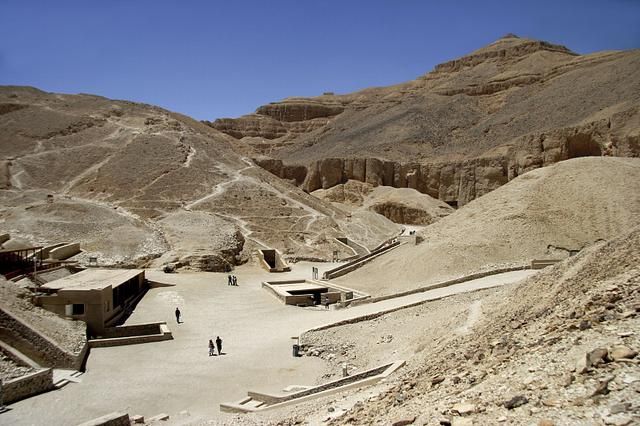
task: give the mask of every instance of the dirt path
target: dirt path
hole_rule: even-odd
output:
[[[149,417],[162,412],[175,415],[184,410],[191,412],[191,419],[228,416],[219,412],[218,403],[238,400],[246,395],[247,390],[278,391],[290,384],[312,384],[324,369],[323,361],[314,357],[292,358],[291,353],[292,337],[312,327],[424,300],[439,298],[448,295],[515,282],[529,275],[531,271],[521,271],[498,275],[446,288],[341,310],[305,309],[283,305],[261,288],[261,281],[267,279],[285,279],[310,276],[312,266],[319,266],[320,274],[336,264],[317,264],[302,262],[295,265],[292,272],[275,276],[253,266],[237,268],[239,287],[228,287],[226,274],[197,273],[164,274],[148,270],[147,277],[174,285],[150,290],[127,323],[166,320],[174,334],[174,340],[149,344],[97,349],[92,350],[82,382],[14,404],[11,410],[0,417],[1,424],[41,424],[46,420],[53,424],[74,424],[118,410]],[[223,356],[208,357],[207,341],[219,335],[223,340]],[[182,310],[184,323],[176,324],[174,312],[177,305]]]

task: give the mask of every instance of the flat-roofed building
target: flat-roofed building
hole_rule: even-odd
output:
[[[36,297],[36,303],[48,310],[63,316],[84,321],[87,325],[89,334],[93,336],[98,336],[108,327],[115,325],[124,314],[135,305],[147,288],[144,274],[144,270],[130,269],[87,269],[76,274],[47,283],[39,287],[40,291],[48,294]]]

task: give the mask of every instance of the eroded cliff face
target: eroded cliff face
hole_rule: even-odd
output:
[[[604,119],[579,126],[524,136],[515,142],[513,146],[502,147],[495,152],[478,158],[433,162],[398,162],[375,158],[325,158],[306,165],[291,165],[277,159],[261,157],[254,159],[257,164],[274,174],[295,183],[307,192],[323,189],[327,189],[351,179],[376,186],[381,185],[399,188],[412,188],[455,206],[460,206],[499,187],[518,176],[534,169],[572,158],[595,156],[640,156],[640,138],[636,135],[619,136],[615,131],[617,121],[628,122],[631,115],[636,121],[640,116],[637,109],[614,115],[612,119]]]
[[[590,156],[640,156],[640,50],[579,55],[563,46],[509,35],[470,54],[439,65],[431,72],[412,81],[394,86],[369,89],[346,95],[325,94],[316,98],[290,98],[258,108],[256,113],[236,119],[217,120],[209,125],[232,136],[253,151],[252,157],[265,169],[296,184],[308,192],[337,185],[351,179],[376,185],[413,188],[453,205],[463,205],[530,170],[572,158]]]

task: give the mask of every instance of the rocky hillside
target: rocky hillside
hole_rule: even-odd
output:
[[[187,117],[152,106],[87,95],[59,95],[22,87],[0,87],[0,233],[11,233],[11,245],[44,245],[66,241],[79,241],[87,256],[96,256],[101,264],[140,265],[161,255],[159,263],[178,262],[202,270],[219,270],[246,261],[254,248],[276,247],[290,257],[329,259],[334,250],[343,251],[344,247],[333,239],[337,236],[347,236],[366,245],[374,246],[397,232],[399,227],[382,217],[373,218],[371,227],[365,219],[354,234],[352,225],[344,212],[305,193],[296,187],[270,174],[233,150],[231,137]]]
[[[279,415],[290,418],[278,424],[292,424],[303,419],[310,423],[342,424],[449,425],[521,425],[556,426],[572,424],[630,425],[639,423],[640,368],[638,364],[640,313],[640,228],[635,228],[608,242],[596,243],[577,255],[514,286],[452,297],[388,314],[373,320],[311,333],[304,340],[315,343],[317,350],[335,353],[329,360],[329,371],[339,371],[343,361],[364,369],[402,357],[408,365],[386,385],[356,391],[349,395],[333,396],[297,407]]]
[[[600,240],[608,240],[640,224],[640,158],[574,158],[573,159],[528,172],[494,191],[474,201],[420,231],[425,241],[416,246],[405,245],[338,279],[343,284],[375,295],[390,294],[408,290],[487,269],[527,264],[534,259],[561,259]]]
[[[509,35],[466,56],[436,66],[434,70],[415,80],[395,86],[369,89],[346,95],[325,94],[316,98],[290,98],[258,108],[254,114],[234,119],[221,119],[208,124],[236,139],[238,149],[250,149],[260,165],[278,176],[291,180],[308,192],[329,188],[350,179],[377,185],[412,188],[454,205],[463,205],[530,170],[567,159],[586,156],[640,156],[640,50],[616,51],[579,55],[562,46]]]
[[[350,180],[343,184],[339,184],[326,190],[319,189],[311,193],[315,197],[328,201],[346,211],[357,212],[363,210],[375,212],[384,216],[395,223],[413,225],[428,225],[452,213],[455,210],[443,202],[410,188],[396,188],[384,186],[375,186],[354,180]]]

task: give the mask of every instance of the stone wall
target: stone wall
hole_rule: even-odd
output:
[[[86,345],[79,354],[73,354],[66,351],[49,338],[32,328],[21,320],[10,313],[0,309],[0,327],[13,336],[22,346],[26,346],[32,351],[38,353],[39,357],[46,361],[48,367],[62,368],[81,369],[87,349]]]
[[[53,369],[47,368],[21,377],[4,382],[1,388],[1,396],[0,401],[6,404],[12,403],[28,397],[42,393],[53,389]]]
[[[131,426],[131,421],[127,413],[114,412],[91,420],[90,420],[77,426]]]
[[[62,260],[66,259],[80,253],[80,243],[69,243],[71,244],[66,244],[56,248],[52,249],[49,253],[49,257],[53,259]]]

